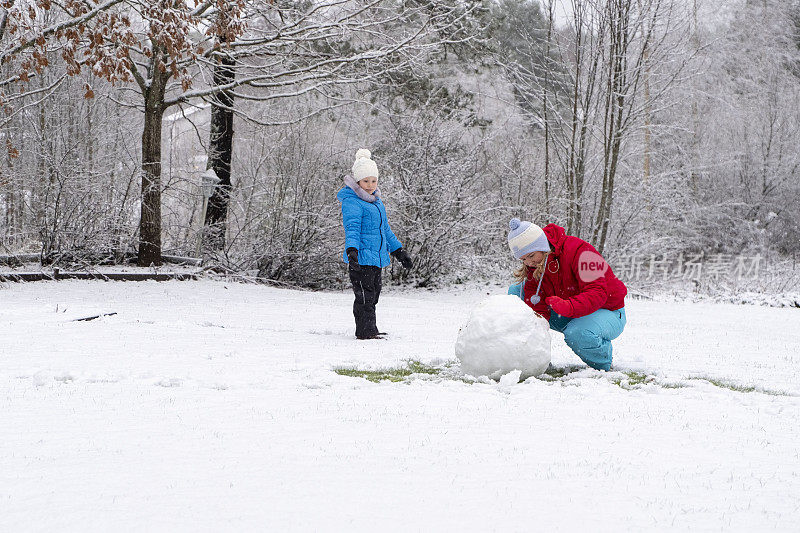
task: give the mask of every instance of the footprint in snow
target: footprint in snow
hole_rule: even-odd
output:
[[[155,385],[168,388],[181,386],[183,380],[176,378],[164,378],[157,381],[156,380]]]

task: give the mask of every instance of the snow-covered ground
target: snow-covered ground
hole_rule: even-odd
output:
[[[379,328],[390,333],[387,341],[355,341],[349,293],[314,293],[214,281],[128,283],[65,281],[2,285],[0,297],[0,531],[35,530],[386,530],[409,531],[655,530],[798,531],[800,525],[800,309],[695,303],[628,301],[626,330],[615,343],[614,373],[579,370],[562,378],[530,379],[521,384],[469,383],[434,375],[380,383],[335,374],[335,367],[377,368],[401,365],[408,358],[437,366],[452,359],[456,335],[473,305],[500,287],[384,292],[378,308]],[[553,332],[553,362],[557,367],[580,362]],[[86,322],[75,319],[113,311],[117,314]],[[648,375],[646,383],[636,383],[634,371]]]

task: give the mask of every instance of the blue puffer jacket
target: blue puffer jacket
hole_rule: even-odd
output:
[[[390,264],[390,253],[401,248],[401,244],[390,228],[385,208],[380,199],[379,191],[370,196],[349,177],[345,179],[346,186],[337,193],[337,198],[342,204],[342,213],[345,232],[345,249],[343,256],[345,262],[349,263],[346,253],[347,248],[353,247],[358,249],[358,264],[385,267]],[[361,198],[373,199],[373,202]],[[361,191],[361,196],[356,192]]]

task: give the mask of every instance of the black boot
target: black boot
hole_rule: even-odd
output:
[[[359,272],[352,269],[349,271],[355,297],[353,309],[356,325],[356,338],[361,339],[368,339],[379,338],[380,333],[376,325],[376,309],[381,289],[381,268],[362,264]]]

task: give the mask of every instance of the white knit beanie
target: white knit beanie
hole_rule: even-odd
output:
[[[357,182],[367,177],[378,177],[378,169],[376,163],[371,158],[371,151],[362,148],[357,151],[355,156],[356,158],[352,168],[353,179]]]

